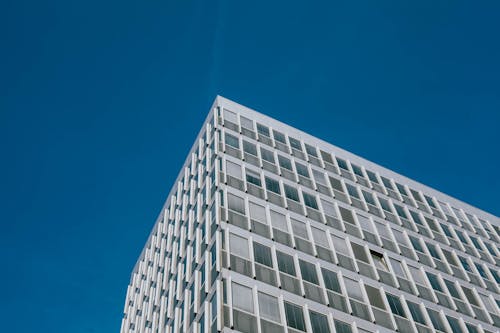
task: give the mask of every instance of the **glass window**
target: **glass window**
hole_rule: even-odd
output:
[[[279,270],[290,275],[295,276],[296,276],[296,274],[293,257],[287,254],[277,251],[276,251],[278,266]]]
[[[298,236],[304,239],[309,239],[309,236],[308,236],[306,224],[298,220],[292,218],[291,221],[292,229],[296,237],[297,236]]]
[[[448,321],[453,333],[460,333],[464,332],[462,330],[458,319],[453,317],[447,316]]]
[[[462,265],[466,271],[472,272],[472,270],[467,259],[461,256],[458,256],[459,259],[462,264]]]
[[[421,218],[419,214],[415,212],[410,210],[410,215],[412,216],[413,220],[416,224],[423,225],[422,219]]]
[[[486,273],[482,265],[478,263],[475,263],[475,265],[478,271],[482,278],[483,277],[485,279],[489,279],[489,278]]]
[[[225,135],[225,142],[226,144],[235,148],[239,149],[239,142],[238,138],[234,136],[227,133]]]
[[[368,176],[369,180],[375,183],[379,183],[379,182],[375,173],[369,170],[366,170],[366,172]]]
[[[468,323],[466,323],[466,326],[469,333],[479,333],[478,329],[477,328],[477,327],[472,324]]]
[[[307,193],[303,192],[302,193],[304,200],[305,205],[309,207],[314,209],[318,209],[317,200],[316,202],[316,197]]]
[[[234,122],[232,123],[237,123],[237,114],[226,109],[224,109],[224,119],[227,121]]]
[[[415,282],[421,285],[425,286],[426,284],[425,279],[424,281],[423,273],[417,268],[410,265],[407,265],[408,269],[410,270],[411,276]]]
[[[271,223],[273,227],[283,230],[287,231],[288,229],[286,219],[284,215],[271,210],[270,213],[271,219]]]
[[[440,315],[437,311],[427,308],[427,311],[431,320],[432,323],[435,329],[438,330],[445,332],[446,332],[446,328],[442,320]]]
[[[364,248],[358,244],[353,242],[351,242],[351,246],[355,257],[357,260],[360,260],[366,263],[370,263],[368,257]]]
[[[306,152],[310,155],[314,157],[318,157],[317,153],[316,148],[307,144],[305,144]]]
[[[385,309],[386,308],[381,296],[380,291],[380,290],[369,285],[365,285],[365,289],[367,293],[367,295],[371,305],[377,307],[381,309]]]
[[[255,185],[260,187],[261,185],[261,179],[259,174],[250,170],[246,169],[246,178],[247,182]]]
[[[279,310],[278,299],[275,297],[259,292],[258,295],[259,306],[259,310],[260,316],[266,319],[271,320],[277,322],[281,322]]]
[[[389,179],[382,176],[381,177],[382,181],[385,187],[389,189],[393,190],[393,187],[391,181]]]
[[[408,194],[406,190],[403,185],[400,184],[395,182],[397,188],[402,195],[404,195],[408,196]]]
[[[404,208],[396,204],[393,204],[396,210],[396,211],[401,218],[409,219],[408,218],[408,217],[405,211],[404,212]]]
[[[253,202],[249,202],[249,210],[251,219],[267,224],[267,221],[265,207],[262,206],[254,203]]]
[[[244,199],[230,193],[227,194],[228,202],[228,208],[234,211],[238,212],[242,214],[245,214],[245,204]]]
[[[248,129],[253,130],[253,121],[249,119],[242,116],[240,116],[241,126]]]
[[[390,294],[386,294],[387,299],[392,312],[397,315],[401,316],[402,317],[406,317],[406,316],[399,298],[396,296]]]
[[[273,131],[274,139],[278,142],[280,142],[284,144],[286,144],[286,139],[284,134],[278,131],[274,130]]]
[[[364,177],[362,170],[360,167],[352,163],[351,162],[351,166],[355,174],[361,177]]]
[[[232,282],[232,297],[233,307],[249,312],[253,313],[253,298],[252,289],[239,284]]]
[[[348,324],[347,323],[336,320],[335,323],[335,329],[337,333],[352,333],[351,326]]]
[[[316,183],[321,184],[327,186],[325,179],[325,175],[321,172],[313,169],[313,175],[316,182]]]
[[[321,269],[322,273],[324,282],[327,289],[334,291],[338,293],[341,293],[341,291],[338,279],[336,273],[331,271],[324,268]]]
[[[325,163],[326,162],[332,164],[333,164],[333,160],[330,154],[321,150],[320,151],[321,155]]]
[[[257,130],[259,134],[269,137],[270,135],[269,128],[261,124],[257,123]]]
[[[297,162],[295,162],[295,164],[297,171],[298,174],[307,178],[309,178],[309,174],[308,169],[306,166],[301,164]]]
[[[273,267],[271,249],[268,247],[255,242],[253,243],[254,251],[254,257],[256,262],[265,265],[269,267]]]
[[[291,161],[287,158],[280,155],[278,155],[278,157],[279,165],[284,168],[290,170],[292,170],[292,166]]]
[[[334,235],[331,235],[332,241],[336,252],[346,255],[350,256],[349,253],[346,243],[344,239]]]
[[[260,147],[262,159],[273,164],[275,163],[274,154],[272,152],[261,147],[261,149]]]
[[[228,161],[226,161],[226,171],[228,175],[236,178],[241,179],[242,177],[241,165]]]
[[[243,140],[243,149],[245,152],[255,156],[257,156],[257,149],[255,145],[246,141]]]
[[[382,209],[390,213],[392,213],[392,209],[391,208],[388,200],[378,197],[378,199],[381,205]]]
[[[438,251],[436,246],[435,245],[430,243],[426,243],[426,245],[428,249],[430,254],[435,258],[441,260],[441,258]]]
[[[351,196],[355,198],[360,199],[360,197],[358,191],[356,187],[348,183],[346,183],[346,187],[349,194]]]
[[[316,227],[311,227],[312,235],[316,245],[319,245],[326,248],[329,248],[329,245],[326,234],[324,233],[326,232],[321,229],[315,228]]]
[[[279,183],[279,182],[271,178],[265,177],[266,189],[272,192],[279,194],[281,194]]]
[[[244,238],[234,234],[230,234],[229,237],[230,247],[231,253],[248,259],[249,257],[248,241]]]
[[[383,254],[380,253],[373,250],[370,250],[370,253],[376,267],[376,268],[384,271],[388,271],[388,267],[383,255]]]
[[[344,169],[345,170],[349,170],[348,166],[346,161],[340,158],[336,157],[337,162],[340,168]]]
[[[286,315],[287,323],[288,326],[305,332],[306,331],[304,318],[303,315],[302,308],[296,305],[286,302],[285,303],[285,311]]]
[[[362,192],[363,196],[365,199],[365,201],[371,205],[376,206],[376,204],[372,194],[363,190]]]
[[[363,302],[364,301],[362,293],[361,288],[358,282],[349,278],[344,278],[344,282],[346,287],[347,293],[349,297],[356,299]]]
[[[450,294],[454,297],[458,299],[461,299],[461,297],[454,283],[453,282],[446,279],[443,279],[447,287]]]
[[[337,217],[337,212],[336,212],[334,204],[325,200],[321,199],[321,203],[323,208],[324,213],[329,216],[336,217]]]
[[[324,315],[311,310],[309,311],[309,315],[311,322],[312,332],[315,333],[329,333],[330,331],[327,317]]]
[[[302,151],[302,149],[300,141],[297,140],[291,137],[289,137],[289,140],[291,147],[300,151]]]
[[[423,253],[424,251],[419,240],[419,239],[416,238],[412,236],[409,236],[411,242],[414,248],[419,251]]]
[[[419,305],[415,303],[408,301],[407,300],[407,304],[414,321],[424,325],[428,325],[426,323],[425,318]]]
[[[315,267],[313,264],[302,260],[299,260],[299,265],[300,267],[303,280],[316,284],[319,284],[317,275]]]
[[[398,276],[405,278],[407,277],[405,272],[400,261],[396,260],[397,259],[390,258],[391,266],[395,274]]]
[[[299,202],[300,202],[298,191],[293,187],[286,184],[284,184],[284,186],[285,196],[289,199]]]

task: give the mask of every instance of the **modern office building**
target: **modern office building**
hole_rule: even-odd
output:
[[[406,332],[491,333],[500,331],[499,263],[500,220],[494,216],[259,113],[221,97],[217,97],[156,222],[148,241],[133,271],[127,292],[121,332],[166,332],[329,333]]]

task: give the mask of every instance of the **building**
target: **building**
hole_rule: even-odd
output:
[[[158,218],[147,243],[133,271],[127,293],[121,332],[128,332],[315,332],[408,332],[489,333],[498,332],[500,326],[499,263],[500,220],[496,217],[275,120],[221,97],[217,97]]]

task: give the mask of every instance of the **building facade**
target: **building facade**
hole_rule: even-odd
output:
[[[404,332],[491,333],[500,331],[499,264],[500,219],[496,217],[252,110],[221,97],[217,97],[158,218],[132,274],[126,297],[121,332],[166,332],[331,333]]]

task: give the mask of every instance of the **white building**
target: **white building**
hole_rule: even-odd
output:
[[[133,271],[127,293],[121,332],[326,332],[448,332],[491,333],[500,331],[499,263],[500,220],[496,217],[259,113],[221,97],[217,97],[157,220],[147,243]]]

